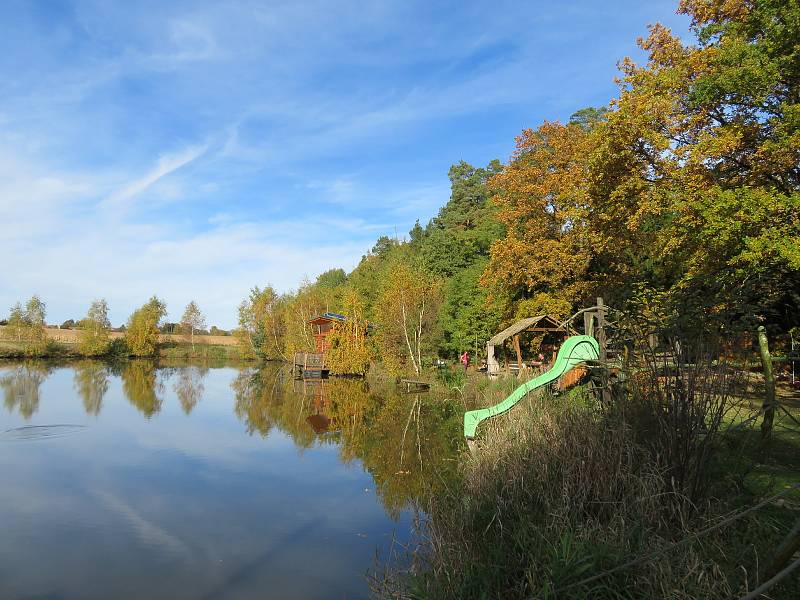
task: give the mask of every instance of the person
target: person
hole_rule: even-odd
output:
[[[465,352],[462,354],[460,359],[464,367],[465,372],[466,371],[468,367],[469,363],[469,355],[467,351],[463,351]]]

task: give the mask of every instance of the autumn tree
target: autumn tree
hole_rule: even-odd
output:
[[[33,356],[42,354],[45,351],[47,344],[45,328],[46,305],[37,295],[33,295],[26,303],[23,315],[23,336],[26,346],[26,353]]]
[[[238,312],[238,319],[239,327],[235,333],[246,353],[264,359],[285,359],[284,347],[285,339],[285,313],[284,309],[285,300],[269,285],[262,289],[256,286],[251,291],[249,297],[240,304]]]
[[[327,341],[330,346],[326,356],[326,362],[332,374],[365,374],[369,367],[372,356],[372,346],[368,337],[368,325],[365,319],[363,302],[356,291],[350,289],[345,291],[342,300],[341,309],[346,318],[343,322],[335,324],[334,329],[327,337]]]
[[[189,337],[193,352],[194,350],[194,335],[196,331],[204,329],[206,325],[205,317],[199,308],[196,302],[192,300],[186,307],[180,322],[184,335]]]
[[[125,334],[125,341],[131,353],[136,356],[149,356],[155,353],[157,345],[159,332],[158,327],[160,322],[167,314],[165,303],[154,295],[147,303],[138,309],[129,317]]]
[[[431,341],[435,331],[436,319],[441,299],[441,283],[421,270],[400,261],[391,267],[391,277],[383,282],[375,308],[377,323],[376,337],[379,353],[390,370],[398,370],[405,364],[409,364],[417,375],[421,373],[423,352],[431,350]]]
[[[516,149],[509,164],[488,182],[495,194],[493,200],[498,209],[497,218],[505,225],[506,235],[491,246],[491,257],[482,280],[497,298],[507,297],[515,303],[524,303],[524,316],[510,304],[506,309],[505,319],[544,313],[566,314],[586,293],[586,275],[593,253],[587,236],[589,151],[591,128],[575,122],[565,125],[555,122],[547,122],[535,130],[526,130],[517,139]]]
[[[92,302],[88,310],[87,315],[79,324],[80,329],[78,347],[81,353],[88,356],[94,356],[102,354],[107,350],[109,342],[109,332],[111,327],[108,315],[108,306],[105,299],[100,299]]]
[[[7,330],[17,342],[22,342],[25,329],[25,313],[21,303],[17,302],[11,309],[7,325]]]
[[[796,291],[800,282],[800,210],[800,119],[800,59],[796,42],[800,29],[800,8],[796,3],[774,0],[684,0],[678,9],[692,18],[697,45],[687,45],[659,24],[639,44],[649,54],[646,64],[638,65],[627,58],[622,64],[621,95],[592,139],[590,186],[592,241],[604,264],[629,282],[669,291],[669,297],[684,313],[693,305],[699,321],[715,315],[727,320],[751,316],[787,326],[796,321],[800,302]]]

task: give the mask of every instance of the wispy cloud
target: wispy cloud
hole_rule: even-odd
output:
[[[0,289],[0,310],[35,292],[45,296],[53,322],[79,316],[93,297],[108,297],[116,323],[153,293],[161,294],[175,313],[192,298],[199,301],[215,324],[233,326],[236,306],[252,285],[270,282],[284,291],[332,266],[353,267],[379,234],[405,234],[416,219],[432,217],[449,196],[448,166],[462,159],[477,165],[510,155],[514,134],[544,118],[566,118],[576,108],[605,103],[614,93],[615,60],[636,50],[634,40],[657,18],[685,30],[685,18],[674,16],[674,0],[624,1],[616,7],[584,0],[570,5],[504,2],[489,9],[483,3],[317,1],[309,2],[176,2],[147,4],[69,0],[62,5],[6,2],[0,9],[5,34],[0,37],[0,252],[6,258]]]
[[[144,175],[127,183],[104,199],[100,206],[107,209],[118,209],[141,194],[163,178],[180,169],[203,155],[209,146],[191,146],[176,154],[165,154],[159,157],[155,166]]]

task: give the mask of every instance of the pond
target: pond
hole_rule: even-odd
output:
[[[116,365],[88,361],[62,365],[32,362],[0,365],[0,393],[5,407],[0,412],[0,598],[360,598],[370,595],[366,573],[398,542],[410,539],[415,504],[454,474],[463,409],[454,401],[429,395],[398,394],[388,385],[379,391],[358,380],[294,381],[283,368],[218,367],[131,361]]]

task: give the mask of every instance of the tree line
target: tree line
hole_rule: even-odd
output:
[[[81,355],[98,357],[110,355],[151,356],[157,352],[160,332],[164,329],[163,320],[167,314],[166,303],[154,295],[151,299],[132,313],[123,328],[124,334],[122,338],[112,339],[110,335],[112,328],[108,315],[109,309],[105,299],[94,300],[89,306],[86,316],[74,325],[78,328],[77,350]],[[34,295],[24,305],[17,303],[11,308],[9,317],[4,321],[6,337],[17,344],[29,356],[42,356],[48,354],[48,341],[46,333],[46,305],[38,295]],[[195,301],[190,301],[186,307],[177,328],[194,348],[196,334],[205,333],[206,318]]]
[[[239,307],[237,336],[243,356],[289,361],[295,352],[315,350],[311,318],[329,310],[347,316],[329,339],[332,372],[362,373],[377,360],[390,372],[421,371],[433,357],[454,357],[465,350],[477,351],[492,334],[518,318],[546,313],[563,318],[602,295],[614,307],[657,316],[667,327],[730,330],[763,324],[776,333],[800,326],[800,62],[798,13],[785,0],[681,1],[678,11],[692,18],[693,43],[686,43],[658,24],[638,44],[648,55],[643,65],[626,58],[620,63],[619,94],[607,106],[579,109],[564,123],[553,120],[521,132],[510,160],[477,167],[461,161],[450,168],[451,198],[425,226],[417,222],[404,239],[381,236],[352,272],[333,268],[289,293],[279,293],[271,286],[255,287]],[[126,326],[125,343],[132,354],[152,354],[166,310],[162,301],[155,297],[132,314]],[[43,346],[44,304],[36,297],[12,309],[8,328],[35,353]],[[81,347],[91,354],[109,347],[106,302],[96,301],[81,324]]]
[[[666,326],[726,330],[763,324],[782,333],[800,324],[800,59],[797,9],[780,0],[717,2],[683,0],[678,11],[692,18],[693,43],[686,43],[659,24],[637,43],[648,55],[643,65],[626,58],[620,63],[619,94],[606,107],[578,109],[567,122],[549,121],[520,133],[508,164],[493,161],[483,168],[460,162],[450,168],[451,198],[426,225],[416,224],[404,240],[381,237],[350,274],[334,268],[288,294],[257,286],[239,308],[239,337],[252,356],[288,360],[295,351],[314,349],[310,318],[326,311],[340,312],[353,319],[348,327],[339,326],[332,340],[335,356],[333,371],[362,372],[371,360],[379,360],[390,370],[420,370],[428,356],[450,357],[480,347],[493,332],[518,318],[545,313],[564,318],[601,295],[612,305],[658,315]]]

